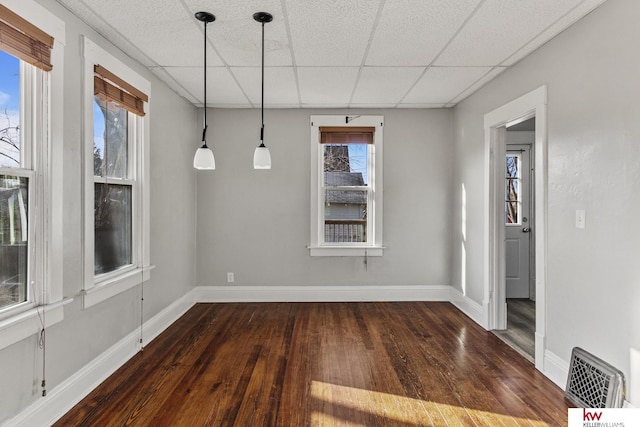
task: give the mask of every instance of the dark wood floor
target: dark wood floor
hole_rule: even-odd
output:
[[[535,356],[535,302],[528,299],[507,299],[507,330],[494,331],[500,338],[533,363]]]
[[[522,357],[493,334],[485,331],[448,303],[280,303],[198,304],[58,421],[57,426],[318,426],[347,425],[356,426],[457,426],[566,425],[568,407],[562,392]]]

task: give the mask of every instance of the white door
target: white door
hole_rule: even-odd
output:
[[[506,298],[530,298],[530,243],[532,222],[530,215],[530,145],[514,145],[508,144],[506,154],[505,201],[505,250]]]

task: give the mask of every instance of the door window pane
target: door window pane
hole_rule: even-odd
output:
[[[19,303],[27,300],[27,280],[28,230],[28,178],[4,175],[0,175],[0,309]]]
[[[95,195],[94,219],[95,225],[95,246],[94,269],[96,275],[109,272],[132,263],[132,191],[131,186],[96,183],[94,187]]]
[[[20,61],[19,59],[0,50],[0,167],[21,167],[20,139]]]
[[[509,153],[506,156],[505,201],[505,223],[511,225],[517,225],[521,224],[521,211],[520,207],[522,202],[521,189],[521,155]]]

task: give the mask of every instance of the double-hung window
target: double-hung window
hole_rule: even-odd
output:
[[[44,326],[40,321],[43,311],[47,311],[47,326],[62,321],[62,286],[60,264],[61,231],[53,227],[60,224],[61,176],[57,169],[61,167],[60,157],[61,147],[54,147],[53,139],[59,140],[61,128],[61,102],[60,92],[52,89],[53,83],[61,84],[64,37],[64,24],[41,7],[29,0],[17,1],[9,0],[0,5],[0,349],[38,332]],[[46,32],[53,30],[55,37]]]
[[[144,112],[148,99],[149,82],[85,37],[84,42],[85,66],[85,141],[85,265],[84,306],[89,307],[147,280],[149,267],[148,228],[148,115]]]
[[[349,116],[311,116],[311,256],[359,256],[363,255],[376,256],[382,255],[382,138],[383,116],[353,116],[350,121]]]

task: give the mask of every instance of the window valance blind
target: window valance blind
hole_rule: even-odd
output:
[[[148,96],[144,93],[120,78],[105,68],[99,65],[94,65],[94,94],[119,104],[124,108],[133,113],[140,116],[144,116],[144,102],[148,102]]]
[[[0,49],[26,62],[46,71],[52,70],[51,59],[51,49],[53,48],[54,38],[2,5],[0,5]]]
[[[320,144],[374,144],[374,137],[375,127],[320,127]]]

